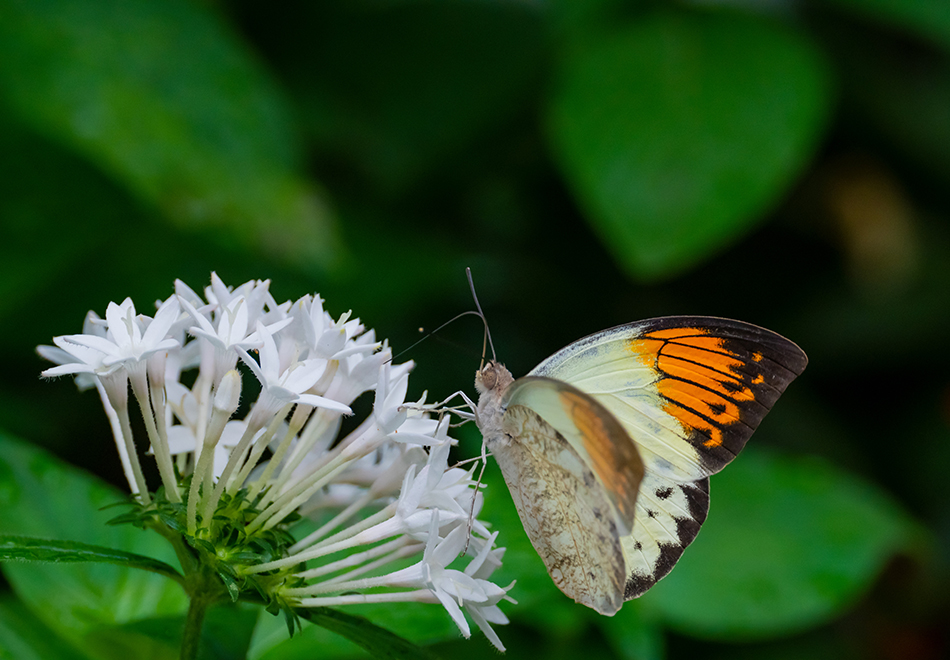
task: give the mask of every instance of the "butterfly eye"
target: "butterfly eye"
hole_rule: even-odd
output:
[[[489,363],[481,372],[481,382],[486,391],[494,390],[497,382],[497,375],[493,364]]]

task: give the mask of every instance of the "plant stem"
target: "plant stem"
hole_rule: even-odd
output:
[[[157,524],[153,528],[171,543],[180,561],[185,578],[184,587],[189,599],[189,607],[181,639],[180,660],[196,660],[200,645],[202,627],[208,607],[222,599],[223,589],[218,578],[199,562],[198,558],[190,549],[181,534],[170,529],[163,524]]]
[[[199,594],[192,594],[181,641],[180,660],[196,660],[199,648],[203,623],[209,602]]]

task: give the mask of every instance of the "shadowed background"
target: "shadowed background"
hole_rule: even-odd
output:
[[[500,584],[517,578],[509,626],[497,629],[512,657],[667,658],[694,657],[939,658],[950,649],[950,496],[945,485],[950,456],[950,195],[950,5],[924,0],[597,2],[486,0],[365,0],[268,4],[244,1],[0,0],[0,311],[8,361],[0,382],[0,429],[120,486],[123,479],[106,420],[93,393],[79,395],[69,380],[41,383],[35,345],[81,329],[84,314],[130,295],[142,312],[171,293],[175,277],[202,288],[213,269],[230,285],[267,277],[278,301],[317,291],[335,317],[349,309],[400,351],[450,317],[473,306],[463,270],[470,265],[500,358],[518,376],[569,342],[603,328],[657,315],[692,314],[737,318],[773,329],[800,344],[811,363],[769,414],[740,460],[712,479],[710,519],[671,576],[612,620],[599,617],[559,596],[525,539],[497,470],[490,466],[487,512],[509,550]],[[473,391],[483,328],[468,317],[401,357],[416,361],[409,397]],[[380,625],[453,659],[490,654],[483,636],[461,642],[444,612],[433,608],[352,608]],[[36,658],[69,621],[43,620],[44,595],[6,589],[0,603],[0,648],[32,648]],[[218,658],[360,657],[358,649],[315,627],[287,643],[265,614],[252,640]],[[465,429],[459,454],[478,452],[478,433]],[[76,657],[116,658],[103,645]]]

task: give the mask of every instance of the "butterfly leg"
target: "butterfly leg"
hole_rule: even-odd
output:
[[[430,404],[418,404],[402,406],[406,409],[418,410],[442,415],[446,413],[455,414],[465,422],[475,420],[475,415],[476,405],[463,391],[457,391],[442,401]],[[461,397],[463,401],[462,404],[450,406],[447,404],[457,397]]]

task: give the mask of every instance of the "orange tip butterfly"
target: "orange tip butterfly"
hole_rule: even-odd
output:
[[[576,601],[606,615],[614,615],[625,601],[640,596],[670,572],[705,520],[709,505],[709,477],[733,460],[789,383],[804,370],[808,359],[797,345],[773,332],[744,322],[708,317],[677,316],[645,320],[601,331],[566,346],[516,381],[505,367],[493,360],[477,371],[475,384],[479,394],[476,421],[488,449],[499,464],[527,534],[557,587]]]

